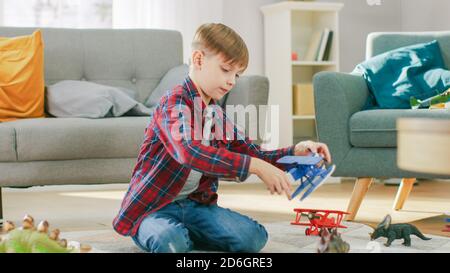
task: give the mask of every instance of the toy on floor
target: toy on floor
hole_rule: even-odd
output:
[[[292,195],[291,198],[293,199],[305,189],[307,189],[303,195],[300,199],[301,202],[320,186],[327,178],[331,176],[335,169],[335,165],[327,166],[324,159],[316,154],[312,156],[287,156],[283,157],[276,162],[283,165],[284,165],[286,170],[291,177],[293,181],[300,181],[300,184]]]
[[[344,215],[349,213],[341,211],[331,210],[307,209],[297,208],[293,210],[296,212],[296,216],[295,220],[290,224],[294,225],[307,226],[305,233],[308,236],[318,236],[322,230],[328,229],[329,231],[333,230],[337,230],[339,228],[348,228],[345,226],[341,225]],[[306,216],[309,222],[301,222],[302,216]]]
[[[411,96],[410,103],[412,109],[425,108],[429,108],[435,105],[442,104],[444,104],[450,101],[450,89],[446,90],[448,91],[442,92],[444,93],[432,97],[422,101],[417,99]]]
[[[374,240],[380,237],[385,237],[389,240],[385,244],[388,248],[394,240],[399,239],[404,239],[403,245],[407,246],[411,246],[411,242],[410,235],[414,235],[424,240],[431,240],[431,238],[426,237],[414,226],[410,224],[405,223],[397,224],[391,224],[392,219],[390,215],[387,215],[381,223],[375,228],[373,233],[370,233],[371,240]]]
[[[342,239],[340,235],[337,231],[337,229],[334,229],[330,232],[327,231],[327,229],[323,229],[320,233],[320,237],[321,237],[319,242],[317,252],[320,253],[348,253],[350,249],[350,245]]]
[[[5,221],[3,228],[3,234],[0,234],[0,253],[64,253],[87,252],[91,249],[89,245],[81,245],[77,248],[68,243],[66,239],[60,239],[59,236],[60,232],[59,229],[53,229],[49,234],[49,223],[45,220],[40,222],[36,229],[33,217],[25,215],[20,228],[16,228],[13,222],[9,221]]]

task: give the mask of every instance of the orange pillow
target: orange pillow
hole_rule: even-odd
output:
[[[22,118],[33,118],[44,117],[44,58],[43,45],[41,31],[39,30],[28,36],[23,36],[11,38],[0,37],[0,122],[5,121],[9,121]]]

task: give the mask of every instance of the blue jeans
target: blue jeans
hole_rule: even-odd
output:
[[[228,209],[222,208],[216,205],[204,205],[188,199],[183,199],[169,204],[161,209],[149,215],[142,221],[136,234],[132,237],[135,243],[146,252],[164,253],[189,252],[194,248],[214,251],[255,253],[260,251],[265,245],[268,239],[268,235],[264,227],[248,217]]]

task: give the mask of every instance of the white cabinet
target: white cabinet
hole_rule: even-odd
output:
[[[270,82],[269,105],[278,105],[279,112],[278,123],[279,133],[272,131],[271,136],[278,135],[280,141],[272,142],[267,148],[279,148],[288,146],[305,139],[316,139],[316,129],[314,112],[305,112],[301,114],[295,114],[293,104],[293,85],[303,86],[312,85],[313,75],[321,71],[339,71],[339,12],[344,5],[340,3],[310,2],[302,2],[286,1],[261,7],[264,17],[265,74]],[[332,31],[332,37],[327,60],[317,60],[314,56],[309,58],[311,51],[315,53],[314,41],[316,41],[316,48],[321,35],[327,29]],[[293,58],[293,52],[297,54],[297,59]]]

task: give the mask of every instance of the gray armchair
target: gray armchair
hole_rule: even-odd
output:
[[[449,178],[440,176],[403,171],[397,167],[397,142],[396,119],[402,117],[424,117],[450,119],[450,110],[406,110],[402,109],[388,110],[374,110],[362,111],[369,93],[364,77],[358,75],[333,72],[322,72],[315,75],[314,80],[315,104],[318,135],[320,141],[328,143],[336,168],[334,176],[351,177],[358,177],[347,210],[351,214],[345,219],[350,220],[354,219],[364,197],[374,178],[403,178],[393,208],[397,210],[401,209],[412,188],[415,178]],[[418,43],[427,42],[435,39],[439,41],[446,66],[450,68],[450,31],[446,32],[396,33],[373,33],[368,36],[366,59],[393,49]]]

